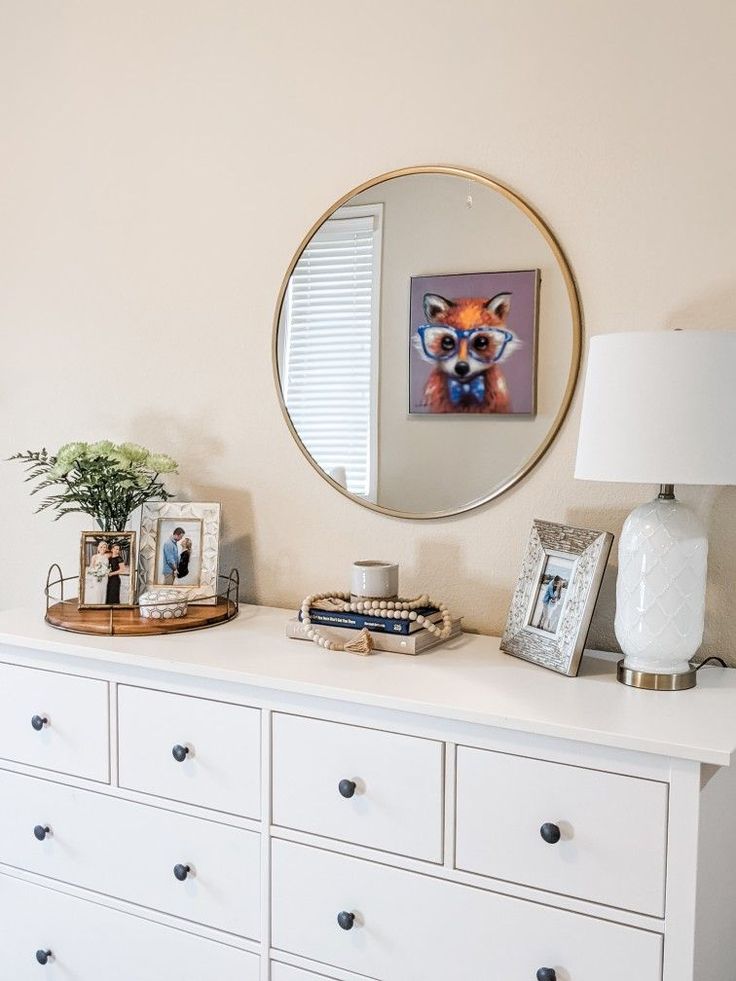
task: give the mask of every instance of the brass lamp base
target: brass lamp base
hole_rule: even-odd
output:
[[[617,680],[626,685],[642,689],[656,691],[677,691],[690,689],[696,686],[696,669],[692,668],[688,671],[677,673],[660,673],[640,671],[625,667],[623,659],[617,664]]]

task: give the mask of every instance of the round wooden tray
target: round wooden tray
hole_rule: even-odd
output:
[[[46,622],[59,629],[76,633],[109,636],[147,636],[188,631],[210,627],[233,619],[238,613],[237,603],[224,597],[218,597],[215,605],[189,605],[187,613],[183,618],[164,621],[141,618],[138,608],[127,608],[113,607],[101,609],[78,609],[78,599],[57,602],[49,606],[45,616]]]
[[[77,597],[65,599],[65,585],[78,580],[78,576],[65,577],[58,563],[53,563],[48,571],[45,590],[46,606],[45,621],[55,628],[75,633],[108,636],[147,636],[196,630],[211,627],[231,620],[239,614],[238,602],[240,579],[238,570],[234,567],[228,575],[218,574],[219,589],[203,599],[217,601],[212,603],[189,604],[187,613],[183,618],[167,620],[153,620],[141,617],[138,604],[132,607],[113,606],[109,607],[79,609]]]

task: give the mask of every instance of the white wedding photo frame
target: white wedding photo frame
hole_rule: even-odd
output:
[[[534,520],[522,566],[500,647],[505,652],[569,676],[577,675],[588,632],[613,540],[613,534],[573,527],[540,520]]]
[[[161,501],[145,502],[142,508],[139,548],[140,579],[145,585],[180,590],[189,603],[207,605],[217,603],[221,505],[217,503]]]

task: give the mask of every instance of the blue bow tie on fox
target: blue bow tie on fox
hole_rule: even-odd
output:
[[[478,403],[482,403],[485,396],[485,382],[483,374],[480,374],[468,382],[460,382],[454,379],[449,379],[449,394],[452,405],[457,405],[465,398],[472,398]]]

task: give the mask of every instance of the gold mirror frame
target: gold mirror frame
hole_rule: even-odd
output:
[[[397,518],[425,520],[449,517],[476,509],[499,497],[518,483],[531,471],[547,452],[558,433],[569,410],[579,374],[582,348],[582,317],[580,300],[572,270],[558,241],[548,225],[529,203],[508,187],[481,173],[457,167],[429,165],[403,168],[388,172],[367,181],[347,192],[325,211],[304,236],[288,267],[279,291],[273,325],[272,352],[274,379],[281,410],[291,434],[305,458],[324,480],[349,500],[378,513]],[[367,501],[351,493],[327,474],[307,450],[294,426],[285,403],[279,370],[278,337],[282,307],[292,273],[304,250],[316,232],[331,215],[355,196],[377,185],[393,179],[417,174],[442,174],[478,182],[499,193],[521,210],[532,222],[548,244],[563,275],[571,311],[573,332],[571,364],[565,391],[560,407],[545,437],[534,453],[507,480],[488,495],[456,508],[431,512],[406,512]]]

